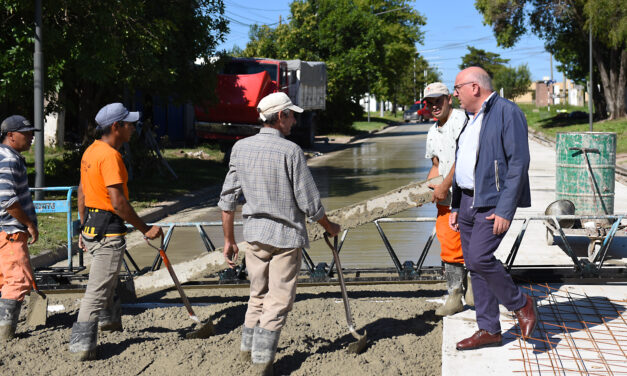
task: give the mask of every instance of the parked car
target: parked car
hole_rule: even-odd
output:
[[[417,102],[411,106],[408,110],[405,111],[403,116],[405,122],[414,121],[418,121],[424,122],[432,119],[432,115],[430,111],[427,107],[424,101],[422,102]]]

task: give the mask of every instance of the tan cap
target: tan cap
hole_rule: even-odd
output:
[[[280,92],[276,92],[268,95],[262,99],[257,106],[257,110],[262,121],[266,121],[266,116],[288,109],[292,110],[299,113],[303,113],[303,109],[293,104],[287,94]]]
[[[425,88],[423,100],[425,98],[434,97],[438,97],[446,95],[446,96],[450,95],[448,88],[443,83],[439,82],[435,82],[430,84]]]

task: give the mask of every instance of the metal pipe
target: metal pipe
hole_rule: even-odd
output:
[[[35,139],[35,169],[36,173],[35,182],[35,187],[39,188],[44,187],[44,153],[43,116],[44,112],[43,109],[44,105],[43,101],[44,79],[43,67],[44,69],[42,46],[43,42],[42,23],[42,0],[35,0],[35,27],[34,50],[34,115],[33,117],[35,129],[39,131]],[[42,200],[44,196],[42,191],[37,191],[35,194],[35,200]]]

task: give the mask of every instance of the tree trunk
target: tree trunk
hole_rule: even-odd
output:
[[[627,116],[625,101],[625,87],[627,84],[627,50],[612,49],[606,52],[608,56],[604,59],[603,53],[597,48],[593,48],[593,55],[598,67],[605,99],[609,113],[609,121]]]

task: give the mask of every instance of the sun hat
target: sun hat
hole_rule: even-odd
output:
[[[276,92],[268,95],[262,99],[257,106],[257,110],[262,121],[265,121],[267,116],[284,110],[289,109],[299,113],[301,113],[305,110],[293,104],[288,95],[282,92]]]

